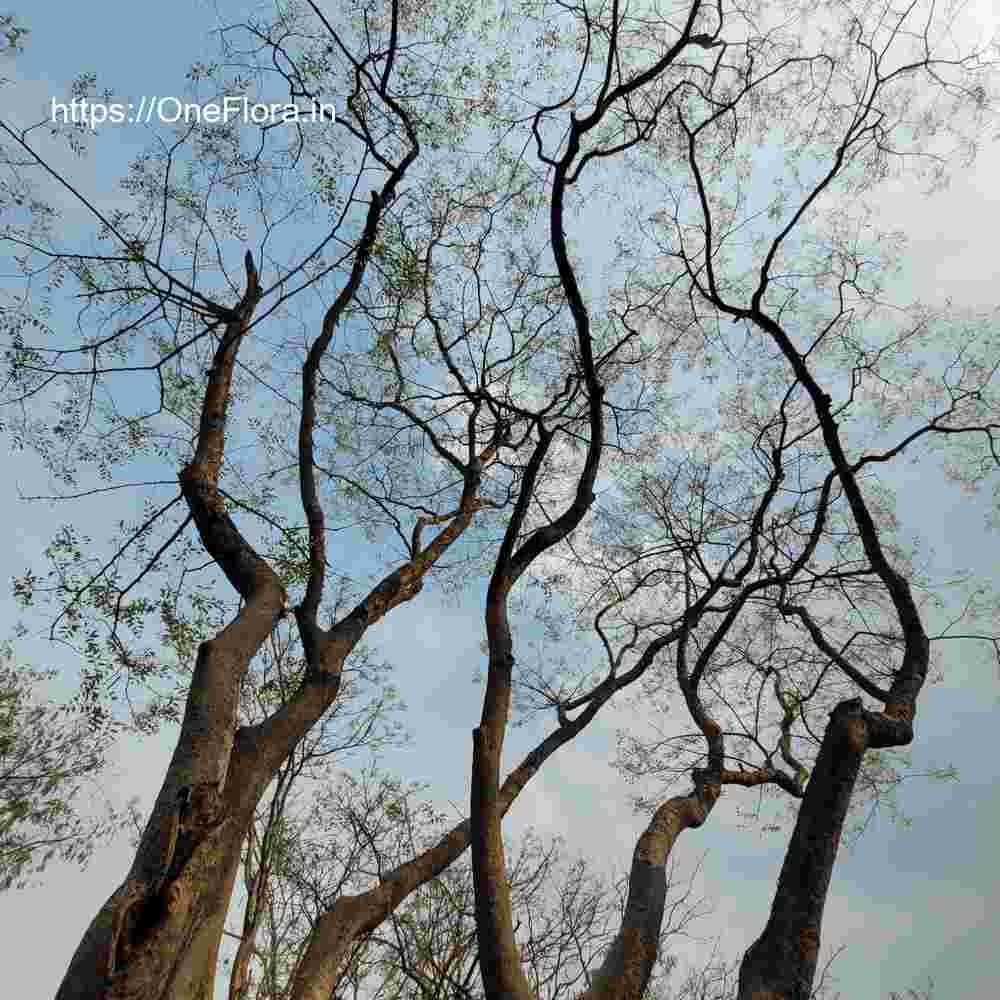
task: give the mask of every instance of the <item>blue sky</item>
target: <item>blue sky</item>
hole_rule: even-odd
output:
[[[834,969],[845,998],[872,1000],[934,977],[940,998],[980,1000],[1000,995],[998,876],[994,845],[1000,833],[1000,786],[988,743],[1000,706],[1000,674],[982,649],[956,642],[945,649],[945,679],[923,697],[913,765],[954,763],[962,779],[957,784],[905,783],[899,797],[914,826],[907,831],[878,820],[852,852],[841,852],[826,911],[823,947],[848,946]],[[147,6],[106,1],[84,6],[37,0],[21,16],[30,31],[26,54],[0,68],[11,83],[0,90],[1,113],[19,113],[63,95],[73,74],[96,70],[99,84],[128,95],[179,93],[188,64],[215,52],[209,33],[220,17],[213,5],[188,2]],[[415,603],[395,610],[371,637],[372,645],[394,663],[416,743],[388,758],[402,779],[432,782],[438,802],[465,807],[472,727],[478,719],[482,586],[476,585],[457,605],[444,603],[428,588]],[[887,192],[881,207],[886,219],[907,229],[912,239],[906,282],[928,298],[984,305],[995,302],[997,279],[995,236],[1000,214],[996,185],[1000,161],[996,146],[986,146],[975,167],[932,200],[903,187]],[[569,850],[624,868],[644,819],[631,813],[627,789],[608,765],[617,727],[629,720],[621,713],[603,719],[549,764],[525,792],[507,823],[511,841],[526,826],[565,836]],[[86,872],[54,866],[40,888],[0,896],[0,965],[18,1000],[51,998],[75,945],[94,912],[128,868],[131,852],[125,839],[101,851]],[[726,957],[739,956],[762,929],[783,855],[784,837],[737,830],[736,792],[728,792],[705,828],[685,834],[675,848],[684,868],[707,854],[699,886],[717,907],[694,931],[706,940],[686,942],[680,953],[694,962],[707,957],[716,934]],[[995,573],[997,538],[984,529],[987,497],[970,498],[916,466],[897,470],[899,520],[934,543],[940,565]],[[0,492],[0,510],[16,531],[0,556],[0,575],[6,581],[34,562],[49,537],[52,514],[44,505],[24,505],[16,492],[46,492],[36,461],[22,454],[9,459]],[[66,164],[81,189],[100,202],[118,197],[116,182],[126,162],[146,141],[142,129],[123,127],[104,137],[95,155]],[[134,793],[148,806],[173,746],[169,731],[137,747],[121,747],[112,797],[121,803]],[[8,633],[19,615],[6,593],[0,593],[0,634]],[[510,734],[511,759],[529,746],[538,731],[527,727]],[[982,2],[977,16],[1000,24],[999,8]],[[45,940],[44,962],[37,963],[40,940]],[[94,506],[81,517],[102,516]],[[32,644],[41,659],[52,655]]]

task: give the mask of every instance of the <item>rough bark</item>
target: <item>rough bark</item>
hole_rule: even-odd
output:
[[[821,936],[822,915],[840,843],[844,822],[866,750],[908,743],[913,730],[889,714],[865,710],[859,698],[839,703],[831,714],[786,854],[768,921],[762,934],[745,954],[740,972],[739,1000],[807,1000],[811,996]]]
[[[495,775],[499,768],[502,743],[482,726],[473,732],[473,768],[471,806],[473,873],[477,935],[480,943],[479,958],[486,1000],[502,997],[512,1000],[534,1000],[534,995],[524,974],[515,940],[509,885],[506,878],[504,851]],[[484,940],[489,940],[491,947],[483,947]]]
[[[740,972],[739,1000],[808,1000],[811,994],[819,950],[822,915],[845,819],[867,745],[865,715],[860,698],[840,703],[831,714],[781,870],[769,920],[762,934],[744,956]]]
[[[242,829],[231,816],[207,829],[182,830],[177,839],[176,853],[162,884],[151,888],[148,882],[132,873],[101,909],[82,940],[57,995],[57,1000],[120,1000],[144,998],[212,1000],[220,931],[238,866]]]
[[[672,798],[658,807],[649,825],[637,842],[630,869],[629,888],[624,915],[617,935],[609,948],[601,967],[593,975],[588,989],[580,995],[579,1000],[640,1000],[647,986],[657,957],[666,897],[666,865],[678,836],[686,829],[701,827],[720,795],[720,786],[709,781],[707,773],[697,772],[695,789],[686,795]]]

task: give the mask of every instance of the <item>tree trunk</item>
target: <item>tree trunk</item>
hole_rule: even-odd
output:
[[[252,821],[255,808],[271,777],[267,770],[253,767],[253,750],[242,730],[234,740],[232,722],[226,733],[212,735],[220,754],[228,757],[228,775],[220,790],[214,780],[184,786],[197,766],[199,774],[214,773],[220,766],[210,754],[194,755],[188,751],[201,716],[197,708],[213,684],[201,678],[212,674],[210,660],[225,653],[218,644],[214,651],[199,656],[179,742],[128,877],[96,915],[76,951],[55,1000],[213,1000],[217,957],[225,918],[239,866],[241,846]]]
[[[740,970],[738,1000],[808,1000],[811,994],[819,950],[822,915],[848,807],[868,742],[866,718],[860,698],[837,704],[827,725],[821,747],[801,805],[783,865],[767,925],[759,938],[746,952]]]
[[[196,844],[182,868],[154,889],[132,874],[113,894],[95,918],[78,947],[55,1000],[213,1000],[216,964],[223,925],[239,863],[244,824],[230,816]],[[184,833],[179,838],[178,852],[185,852]]]
[[[577,1000],[639,1000],[644,996],[658,955],[667,890],[666,866],[678,836],[687,829],[703,826],[722,790],[706,773],[698,773],[694,789],[688,794],[671,798],[657,809],[650,823],[637,842],[631,865],[627,900],[619,931],[609,947],[601,966],[593,974],[588,988]]]

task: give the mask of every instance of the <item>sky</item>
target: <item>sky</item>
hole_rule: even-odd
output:
[[[1000,710],[1000,673],[980,648],[956,641],[945,650],[945,678],[922,697],[913,768],[945,763],[957,766],[960,781],[943,785],[916,779],[903,784],[899,800],[914,824],[905,830],[878,818],[856,847],[839,855],[824,919],[823,950],[847,946],[833,970],[845,998],[872,1000],[934,979],[940,998],[983,1000],[1000,995],[997,839],[1000,835],[1000,784],[990,738]],[[48,104],[79,70],[96,69],[100,81],[132,95],[177,93],[190,62],[214,53],[209,32],[218,19],[215,7],[190,0],[146,6],[101,0],[88,6],[36,0],[21,19],[31,31],[25,55],[0,67],[11,83],[0,91],[0,114]],[[390,753],[387,762],[404,780],[432,782],[437,800],[462,810],[467,799],[472,726],[479,717],[483,588],[475,586],[455,605],[426,589],[415,602],[395,610],[370,637],[373,648],[396,665],[395,679],[408,706],[406,722],[417,738],[409,748]],[[904,188],[887,191],[881,205],[883,216],[909,232],[908,281],[928,298],[986,305],[995,301],[997,274],[995,235],[1000,218],[1000,149],[986,144],[975,166],[932,200]],[[617,727],[629,721],[621,712],[601,717],[584,735],[553,758],[523,793],[505,826],[511,844],[526,827],[565,837],[568,851],[624,868],[645,821],[629,808],[629,789],[609,766]],[[25,1000],[51,998],[76,945],[94,913],[128,869],[132,849],[124,838],[99,851],[86,871],[54,864],[39,887],[0,895],[0,960],[10,996]],[[736,958],[754,941],[766,918],[787,835],[739,830],[736,792],[728,792],[704,828],[683,834],[674,850],[684,871],[705,857],[697,887],[715,906],[677,953],[694,963],[707,958],[718,937],[720,954]],[[896,472],[899,517],[908,530],[934,541],[939,565],[991,574],[996,563],[997,537],[984,529],[987,498],[964,496],[957,487],[903,465]],[[16,530],[0,554],[0,578],[6,581],[34,563],[49,538],[53,514],[44,504],[26,505],[18,494],[47,492],[37,462],[23,453],[8,458],[0,490],[0,515]],[[120,747],[107,793],[120,805],[135,793],[148,808],[168,761],[174,734],[167,730],[137,746]],[[119,197],[115,184],[123,166],[145,141],[139,129],[122,128],[92,156],[69,164],[79,187],[100,202]],[[20,615],[6,591],[0,594],[0,637],[9,633]],[[528,727],[510,733],[509,760],[529,748],[539,730]],[[973,9],[981,20],[1000,24],[1000,7],[984,2]],[[38,658],[72,671],[61,655],[32,644]],[[94,506],[79,516],[101,517]]]

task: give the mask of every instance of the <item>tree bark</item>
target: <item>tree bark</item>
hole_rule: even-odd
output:
[[[631,865],[628,896],[620,928],[599,970],[594,973],[589,987],[577,1000],[640,1000],[649,982],[658,953],[666,898],[666,865],[678,836],[687,828],[698,828],[704,823],[720,794],[721,786],[710,781],[706,772],[696,772],[696,786],[688,795],[673,797],[658,807],[649,825],[638,840]]]
[[[788,848],[768,921],[762,934],[744,955],[739,978],[739,1000],[809,1000],[817,964],[823,911],[842,832],[843,826],[868,741],[866,714],[859,698],[839,703],[831,714]]]
[[[103,906],[81,941],[57,994],[57,1000],[213,1000],[215,972],[221,930],[237,871],[244,828],[232,815],[206,832],[194,843],[190,833],[182,833],[178,839],[177,858],[191,853],[157,888],[134,876],[142,856],[141,851],[129,877]]]

